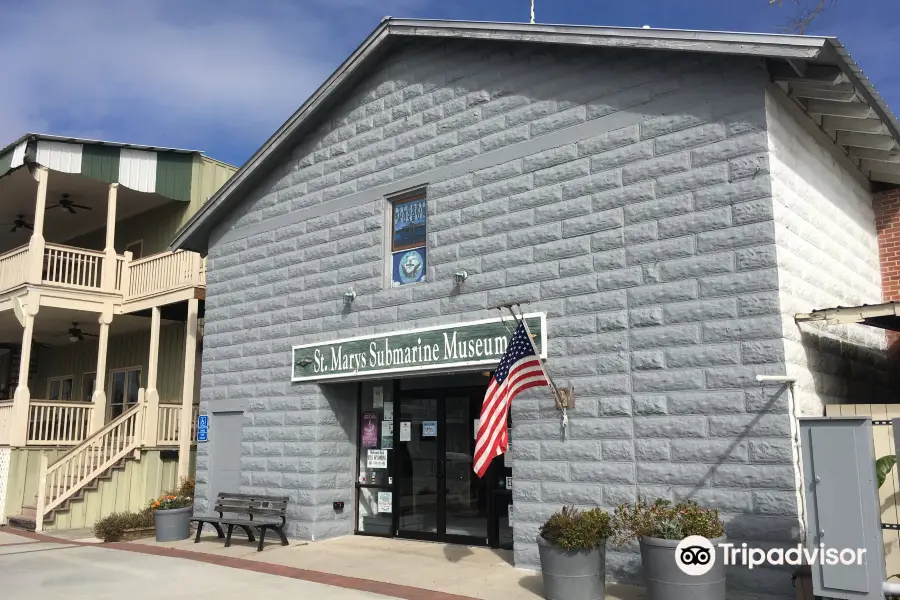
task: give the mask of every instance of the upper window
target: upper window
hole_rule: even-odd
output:
[[[48,400],[63,400],[65,401],[72,400],[73,384],[73,376],[66,376],[64,377],[54,377],[48,379]]]
[[[427,202],[424,191],[398,199],[391,202],[392,213],[391,241],[392,267],[391,284],[393,287],[424,281],[426,270],[426,232]]]

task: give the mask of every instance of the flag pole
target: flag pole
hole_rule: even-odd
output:
[[[571,390],[567,390],[566,399],[563,400],[562,395],[548,371],[545,360],[541,356],[534,344],[533,338],[525,318],[524,313],[520,304],[516,303],[521,316],[521,323],[526,332],[530,344],[538,359],[545,377],[553,393],[557,409],[561,411],[562,415],[563,436],[567,435],[568,419],[567,411]],[[511,304],[508,309],[515,319],[516,317]]]

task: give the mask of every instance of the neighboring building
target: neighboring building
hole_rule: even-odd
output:
[[[722,510],[732,542],[793,545],[802,533],[795,415],[823,415],[823,405],[877,397],[883,391],[884,333],[855,325],[828,329],[795,322],[794,314],[821,307],[881,302],[881,281],[872,192],[900,185],[897,121],[837,40],[819,37],[387,19],[181,230],[172,247],[210,254],[200,412],[210,415],[210,441],[197,449],[197,511],[206,511],[218,490],[289,494],[290,534],[307,540],[357,533],[514,547],[517,567],[538,567],[535,539],[540,523],[563,504],[607,507],[642,497],[691,498]],[[522,300],[556,380],[574,385],[576,401],[565,437],[547,389],[531,390],[512,404],[511,454],[495,461],[484,482],[471,475],[473,428],[489,376],[507,337],[496,306]],[[734,593],[793,598],[790,570],[759,568],[728,573]],[[632,548],[609,548],[610,577],[636,580],[639,559]],[[760,382],[758,375],[787,376],[797,383]]]
[[[192,151],[29,134],[0,150],[0,410],[0,521],[40,529],[85,527],[111,512],[144,507],[150,499],[192,473],[194,452],[191,431],[198,400],[200,342],[205,292],[205,259],[193,252],[170,252],[167,246],[174,234],[236,169]]]

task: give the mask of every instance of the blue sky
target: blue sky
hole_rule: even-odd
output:
[[[29,131],[204,150],[210,156],[239,165],[250,156],[385,16],[479,20],[528,21],[530,0],[304,0],[259,2],[252,0],[79,0],[33,1],[0,0],[0,55],[5,57],[0,99],[0,147]],[[769,0],[605,0],[536,0],[536,21],[552,23],[769,32],[781,32],[798,7],[789,0],[781,7],[769,7]],[[808,33],[838,36],[893,108],[900,115],[900,2],[896,0],[834,0],[834,6],[811,27]]]

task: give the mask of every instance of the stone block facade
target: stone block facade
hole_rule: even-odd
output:
[[[413,44],[389,55],[211,236],[200,410],[240,406],[243,412],[241,491],[290,494],[290,535],[310,539],[353,533],[352,509],[334,513],[333,499],[353,505],[357,434],[355,385],[290,384],[290,345],[498,316],[494,306],[517,299],[548,315],[549,368],[560,383],[574,385],[578,399],[565,440],[558,415],[546,390],[529,390],[513,403],[514,529],[516,566],[537,568],[535,537],[541,522],[563,504],[613,508],[638,496],[693,500],[722,510],[731,540],[765,544],[797,543],[797,486],[788,392],[784,387],[761,386],[756,375],[786,373],[784,310],[766,95],[767,74],[760,61],[684,53],[589,50],[450,41]],[[385,197],[422,186],[428,191],[428,267],[427,282],[390,290],[385,281]],[[792,598],[789,571],[759,569],[729,573],[731,586],[740,591]],[[632,547],[609,550],[610,577],[636,580],[640,559]],[[206,446],[198,450],[198,510],[203,510],[210,459]],[[358,295],[349,310],[342,305],[342,294],[351,286]],[[463,268],[470,277],[455,290],[453,273]]]

